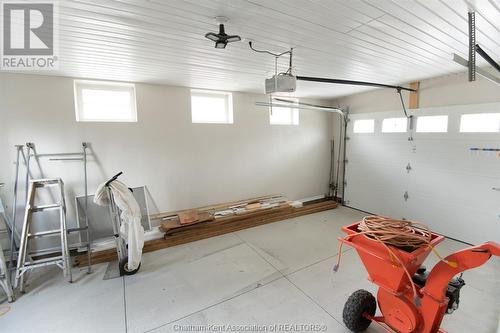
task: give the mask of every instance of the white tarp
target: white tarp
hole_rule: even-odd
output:
[[[116,180],[109,184],[116,204],[121,211],[120,219],[121,218],[120,234],[126,241],[128,245],[128,269],[133,270],[137,268],[141,262],[142,250],[144,243],[144,229],[141,223],[141,213],[140,208],[132,193],[125,184]],[[109,206],[110,202],[107,190],[104,183],[99,185],[94,198],[94,203],[95,203],[101,206]]]

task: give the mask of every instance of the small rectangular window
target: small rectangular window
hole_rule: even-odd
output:
[[[354,121],[353,130],[354,133],[374,133],[374,119],[359,119],[361,120],[356,120]]]
[[[448,122],[448,116],[444,115],[437,116],[422,116],[417,118],[416,132],[425,133],[436,133],[447,132]]]
[[[233,124],[233,111],[232,94],[227,92],[200,90],[191,90],[191,109],[192,123]]]
[[[467,114],[461,115],[460,126],[460,132],[500,132],[500,113],[483,113],[481,114]]]
[[[77,122],[137,122],[136,99],[135,88],[135,84],[113,82],[74,80],[75,113]]]
[[[382,126],[382,132],[385,133],[403,133],[407,131],[407,118],[403,117],[399,117],[401,118],[389,118],[383,119]]]
[[[275,125],[299,125],[299,110],[295,108],[285,107],[272,107],[269,111],[270,119],[270,124]],[[298,99],[294,99],[286,98],[289,100],[293,100],[294,103],[298,103]]]

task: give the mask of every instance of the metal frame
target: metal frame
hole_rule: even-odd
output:
[[[372,82],[360,81],[348,80],[338,79],[322,78],[316,77],[296,76],[297,80],[306,81],[325,83],[352,85],[369,86],[383,88],[390,88],[398,90],[398,91],[403,90],[413,92],[417,92],[417,90],[400,86],[391,85]]]
[[[12,209],[11,232],[10,239],[10,254],[9,267],[13,266],[14,255],[14,251],[16,246],[15,241],[15,235],[16,231],[15,225],[17,205],[18,177],[19,179],[19,167],[20,157],[22,153],[24,160],[25,158],[23,150],[24,145],[16,145],[16,169],[15,173],[14,192],[13,202]]]
[[[84,209],[85,217],[85,226],[81,226],[77,220],[78,226],[74,228],[68,228],[66,233],[80,232],[85,231],[87,238],[87,246],[88,264],[87,273],[90,274],[92,266],[91,263],[91,245],[92,241],[88,218],[88,188],[87,165],[87,160],[89,144],[88,142],[82,142],[82,152],[56,153],[38,153],[36,152],[34,143],[27,143],[26,145],[28,148],[26,162],[27,171],[26,176],[26,187],[29,183],[30,171],[30,157],[34,157],[37,161],[41,157],[48,157],[48,161],[79,161],[83,162],[83,178],[85,197],[85,205]]]
[[[475,47],[476,43],[475,28],[475,12],[469,12],[468,15],[469,42],[468,67],[468,77],[469,81],[476,81],[476,64]]]
[[[17,206],[18,189],[19,179],[20,157],[22,156],[24,163],[26,167],[26,173],[25,178],[26,182],[25,191],[26,195],[28,192],[28,184],[30,176],[29,161],[30,163],[30,151],[35,148],[33,143],[27,143],[24,145],[15,145],[16,149],[16,160],[15,164],[16,166],[14,186],[13,196],[12,213],[12,217],[10,226],[10,242],[9,247],[10,253],[9,264],[8,268],[11,270],[15,269],[14,265],[14,261],[15,253],[20,242],[20,237],[19,233],[16,228]],[[26,145],[27,153],[26,155],[23,149]],[[16,246],[16,235],[18,244]],[[7,216],[5,221],[8,222]]]
[[[475,73],[476,73],[489,80],[493,82],[493,83],[500,84],[500,78],[496,77],[485,70],[481,68],[477,67],[475,69]],[[453,54],[453,61],[465,67],[470,67],[468,61],[460,56],[456,54]]]
[[[341,114],[344,117],[344,113],[341,109],[333,107],[323,106],[306,103],[296,103],[292,101],[277,98],[273,98],[271,102],[255,102],[255,105],[259,106],[272,107],[283,107],[295,109],[309,110],[318,111],[324,111]],[[278,102],[272,102],[276,100]]]
[[[342,136],[343,143],[343,147],[342,170],[343,170],[342,177],[342,204],[345,205],[345,188],[347,184],[346,181],[346,165],[347,161],[346,157],[347,143],[347,129],[348,123],[350,120],[348,116],[349,114],[349,109],[346,109],[345,113],[346,115],[343,119],[343,127],[344,125]]]
[[[316,82],[324,83],[341,84],[351,85],[368,86],[374,87],[395,89],[399,95],[405,117],[408,118],[408,114],[405,105],[401,91],[403,90],[411,92],[417,92],[418,90],[416,89],[399,86],[377,83],[373,82],[359,81],[338,79],[322,78],[317,77],[313,77],[297,76],[297,80]]]
[[[479,44],[476,44],[475,47],[477,53],[481,55],[486,61],[498,71],[500,72],[500,65],[492,58],[481,48]]]
[[[469,34],[468,39],[469,48],[468,53],[468,60],[465,59],[458,55],[454,53],[453,56],[453,61],[463,66],[468,68],[468,80],[471,82],[476,80],[476,73],[491,81],[497,84],[500,84],[500,79],[496,77],[490,73],[476,66],[476,52],[483,58],[500,73],[500,65],[483,50],[480,45],[476,43],[476,31],[475,12],[468,12],[468,30]]]

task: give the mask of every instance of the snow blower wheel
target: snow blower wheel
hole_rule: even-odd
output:
[[[141,266],[140,262],[139,265],[136,269],[132,270],[128,269],[128,257],[124,257],[119,263],[119,266],[120,276],[127,275],[132,275],[136,274],[139,270]]]
[[[375,297],[369,292],[361,289],[354,292],[348,299],[344,306],[343,313],[343,320],[348,329],[354,332],[362,332],[366,330],[371,323],[373,321],[365,316],[366,314],[372,317],[375,315],[377,305]]]

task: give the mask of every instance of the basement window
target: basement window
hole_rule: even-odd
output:
[[[270,125],[299,125],[299,110],[295,108],[287,107],[270,107],[269,111],[270,121]],[[291,99],[287,97],[287,100],[291,100],[295,103],[298,103],[298,99]]]
[[[467,114],[461,115],[460,124],[460,132],[477,132],[475,133],[484,132],[494,133],[500,131],[500,113],[483,113],[481,114]]]
[[[437,116],[422,116],[417,118],[416,132],[425,133],[440,133],[447,132],[448,124],[448,116],[444,115]]]
[[[407,118],[403,117],[398,117],[400,118],[389,118],[383,119],[382,126],[382,132],[385,133],[405,133],[407,130]]]
[[[360,119],[354,121],[353,130],[354,133],[374,133],[374,119]]]
[[[112,82],[98,81],[74,80],[74,87],[75,108],[76,120],[79,122],[137,122],[136,99],[135,88],[135,84]]]
[[[191,90],[191,109],[192,123],[230,124],[233,124],[233,111],[232,94],[227,92],[200,90]]]

